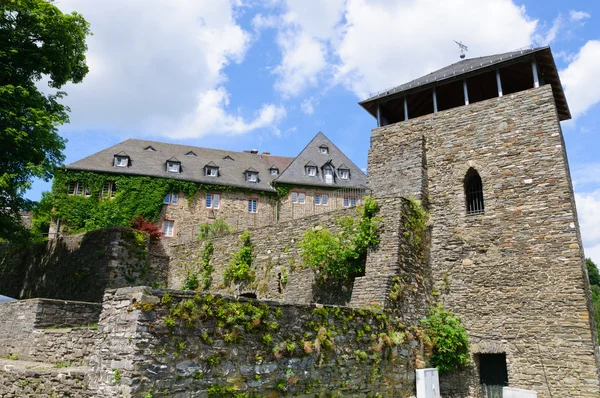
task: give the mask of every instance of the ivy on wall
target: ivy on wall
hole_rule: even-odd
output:
[[[375,215],[379,212],[379,206],[375,200],[367,196],[363,205],[356,208],[356,217],[346,216],[338,220],[340,231],[335,234],[326,228],[320,227],[306,231],[300,243],[304,263],[314,270],[319,280],[323,281],[330,278],[337,279],[349,279],[364,272],[367,251],[379,243],[378,229],[381,222],[381,217]]]

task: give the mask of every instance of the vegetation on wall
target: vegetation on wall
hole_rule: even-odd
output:
[[[590,258],[586,259],[586,263],[588,271],[588,275],[591,288],[592,295],[594,316],[596,324],[597,333],[600,335],[600,274],[596,265]]]
[[[255,272],[252,266],[252,251],[253,247],[250,238],[250,234],[248,231],[244,231],[240,236],[242,243],[242,245],[238,251],[234,253],[229,264],[224,271],[224,282],[227,286],[232,283],[249,283],[254,281],[255,277]]]
[[[200,225],[199,229],[199,233],[197,237],[197,240],[211,239],[225,235],[234,231],[234,227],[230,225],[222,218],[218,218],[211,224],[206,223]]]
[[[375,215],[380,211],[377,202],[370,197],[366,197],[363,205],[356,208],[356,217],[346,216],[338,220],[339,231],[335,234],[326,228],[319,227],[306,231],[300,243],[304,263],[314,270],[319,280],[323,281],[330,278],[337,279],[348,279],[364,273],[365,261],[368,250],[376,246],[379,242],[378,230],[382,218]]]
[[[211,263],[211,258],[214,251],[213,241],[209,240],[204,243],[204,245],[198,270],[189,272],[184,282],[182,289],[185,290],[206,290],[210,287],[212,280],[212,273],[214,269],[213,265]]]
[[[468,336],[460,318],[450,311],[445,309],[441,304],[430,309],[429,316],[421,320],[425,332],[421,337],[428,349],[429,353],[429,359],[431,366],[435,367],[442,373],[463,369],[470,365],[469,345]]]

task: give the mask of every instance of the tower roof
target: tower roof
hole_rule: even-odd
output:
[[[570,113],[550,47],[546,46],[537,48],[531,48],[487,56],[469,59],[465,59],[413,80],[398,86],[377,93],[358,103],[372,115],[376,117],[378,101],[386,101],[429,88],[482,73],[489,70],[500,68],[509,64],[522,61],[526,58],[535,58],[542,77],[546,83],[551,84],[560,120],[567,120],[571,118]]]

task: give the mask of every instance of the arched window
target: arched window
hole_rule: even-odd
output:
[[[484,213],[484,204],[482,180],[476,170],[471,167],[467,172],[464,182],[466,203],[466,208],[467,214],[479,214]]]

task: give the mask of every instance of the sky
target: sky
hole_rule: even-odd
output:
[[[467,57],[478,57],[531,46],[551,45],[573,118],[562,123],[586,256],[600,265],[600,139],[600,2],[596,0],[280,0],[55,0],[55,4],[64,12],[78,11],[90,22],[93,36],[89,37],[87,58],[90,71],[82,83],[62,87],[69,95],[64,101],[71,109],[70,124],[60,127],[60,134],[67,139],[66,165],[130,137],[239,151],[253,148],[284,156],[296,156],[318,131],[322,131],[360,167],[366,169],[370,132],[377,122],[356,103],[373,93],[411,80],[459,60],[459,50],[453,39],[468,45]],[[26,196],[38,201],[43,190],[50,190],[49,182],[36,181]]]

